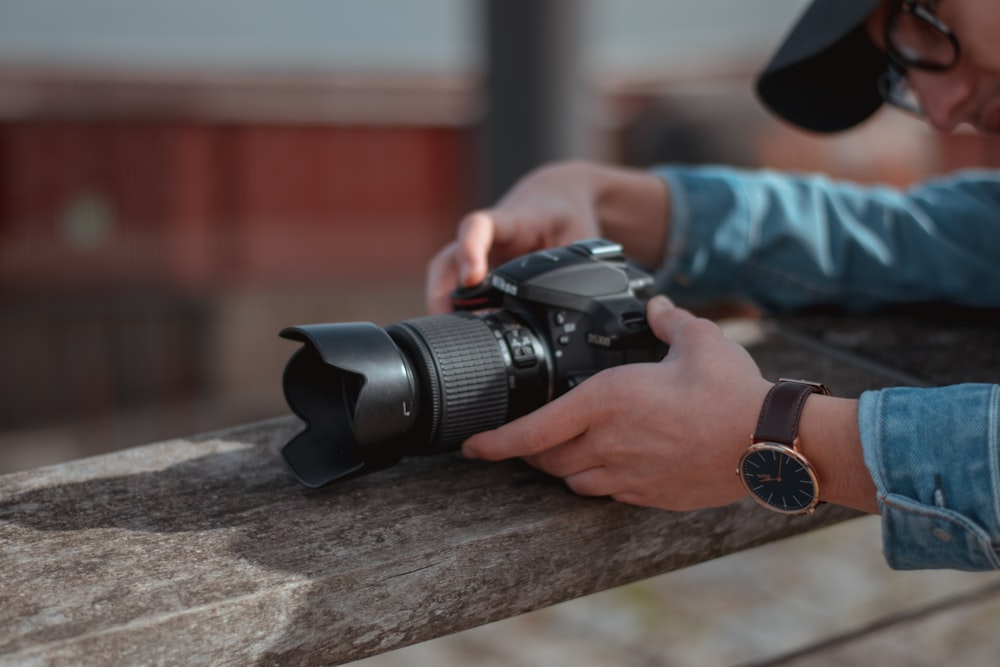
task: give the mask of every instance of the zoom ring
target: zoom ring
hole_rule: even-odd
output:
[[[434,451],[457,449],[465,439],[476,433],[498,427],[505,422],[508,409],[507,373],[498,341],[490,327],[481,319],[464,313],[432,317],[410,319],[405,323],[417,330],[429,348],[436,363],[436,375],[440,382],[441,411],[437,436],[431,444]]]

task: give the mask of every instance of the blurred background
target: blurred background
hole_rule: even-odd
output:
[[[1000,165],[1000,143],[969,135],[938,136],[904,115],[886,110],[857,130],[828,139],[804,134],[773,121],[752,96],[753,77],[806,3],[800,0],[430,0],[0,0],[0,474],[287,413],[279,378],[294,345],[276,336],[286,324],[365,320],[383,325],[423,314],[424,267],[467,210],[491,203],[520,173],[546,160],[580,157],[640,166],[664,162],[712,162],[829,173],[837,177],[898,185],[968,166]],[[954,589],[958,574],[890,576],[880,558],[878,520],[869,519],[668,575],[371,660],[373,665],[554,664],[723,664],[788,649],[884,611],[889,605]],[[967,638],[975,623],[956,616],[955,643],[921,630],[940,654],[926,652],[927,642],[895,641],[882,664],[954,663],[956,646],[990,647]],[[796,597],[774,596],[770,582],[795,575]],[[995,637],[995,615],[983,626]]]
[[[87,0],[0,0],[0,473],[284,414],[279,375],[294,346],[276,336],[282,326],[304,322],[366,320],[386,324],[423,313],[423,267],[468,209],[490,203],[521,172],[545,160],[580,156],[640,166],[663,162],[713,162],[826,172],[842,177],[903,185],[925,176],[990,162],[981,137],[933,135],[917,122],[888,110],[858,130],[832,139],[801,134],[771,120],[752,97],[752,78],[805,3],[801,0],[315,0]]]

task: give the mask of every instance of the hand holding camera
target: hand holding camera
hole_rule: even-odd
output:
[[[591,496],[610,496],[621,502],[678,511],[729,504],[747,495],[732,470],[741,452],[745,450],[762,401],[772,383],[765,380],[747,350],[728,340],[716,325],[675,306],[661,295],[648,301],[647,321],[657,338],[670,345],[669,354],[659,363],[625,365],[601,372],[574,390],[516,421],[467,439],[462,451],[469,457],[494,461],[519,456],[541,470],[564,479],[575,493]]]
[[[460,223],[455,240],[440,251],[429,264],[426,295],[428,312],[438,314],[452,311],[451,293],[456,285],[471,287],[484,281],[490,266],[497,266],[526,254],[588,238],[607,237],[621,244],[627,257],[649,268],[660,264],[669,218],[669,194],[663,179],[645,171],[581,162],[563,162],[544,166],[531,172],[519,181],[491,208],[470,213]]]
[[[283,384],[288,404],[306,423],[306,428],[284,447],[283,456],[294,474],[306,486],[317,487],[337,479],[378,469],[409,455],[457,450],[468,437],[526,415],[603,369],[629,363],[658,361],[667,349],[651,332],[645,320],[645,304],[653,292],[653,278],[626,261],[620,245],[596,239],[524,255],[495,269],[487,283],[474,290],[458,290],[454,305],[470,310],[407,320],[383,329],[368,323],[313,324],[285,329],[282,336],[304,343],[286,365]]]

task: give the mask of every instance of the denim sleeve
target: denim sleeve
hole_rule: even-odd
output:
[[[1000,171],[977,171],[928,182],[907,190],[837,183],[821,176],[795,176],[717,167],[665,167],[657,170],[670,187],[672,212],[666,259],[657,274],[663,290],[690,301],[728,296],[744,297],[773,310],[828,304],[859,311],[908,302],[942,301],[976,307],[1000,307]],[[971,570],[1000,569],[1000,385],[967,384],[933,389],[894,388],[862,394],[859,407],[859,427],[867,466],[878,490],[886,561],[896,569],[949,568]]]
[[[773,310],[832,304],[860,312],[889,304],[941,301],[976,307],[1000,307],[1000,171],[970,171],[956,177],[928,182],[907,190],[842,183],[820,176],[797,176],[765,171],[745,171],[724,167],[667,167],[656,169],[671,190],[671,229],[665,262],[657,274],[665,291],[688,302],[725,296],[745,298]]]
[[[968,384],[933,389],[893,388],[862,394],[859,407],[859,421],[866,464],[877,487],[881,514],[884,554],[889,566],[898,569],[949,568],[963,570],[1000,569],[1000,385]]]

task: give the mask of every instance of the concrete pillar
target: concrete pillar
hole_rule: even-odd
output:
[[[581,52],[584,0],[486,0],[485,16],[488,48],[486,87],[486,113],[483,148],[485,204],[494,201],[520,176],[535,166],[551,160],[585,156],[587,152],[586,98]]]

